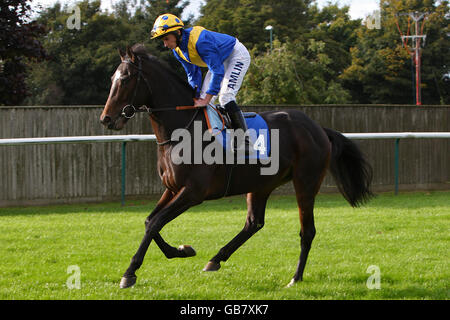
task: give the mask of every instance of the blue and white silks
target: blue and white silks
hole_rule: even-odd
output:
[[[219,93],[225,73],[223,64],[233,50],[236,42],[236,38],[228,35],[207,30],[202,27],[197,26],[191,28],[183,29],[181,41],[179,47],[173,50],[174,55],[182,64],[187,74],[188,80],[191,86],[197,90],[198,95],[202,87],[202,72],[200,67],[208,67],[212,75],[208,90],[205,92],[214,96]]]

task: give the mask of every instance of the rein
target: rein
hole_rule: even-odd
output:
[[[130,119],[134,117],[136,113],[141,112],[146,112],[150,114],[155,112],[174,111],[192,110],[196,110],[195,114],[189,122],[185,127],[185,130],[189,128],[196,117],[197,117],[199,110],[204,108],[207,106],[176,106],[168,105],[164,107],[156,108],[149,107],[145,105],[142,105],[138,107],[135,106],[134,103],[137,93],[141,79],[142,78],[145,82],[149,91],[151,96],[154,96],[150,85],[142,69],[142,61],[140,57],[136,56],[138,60],[138,65],[130,60],[128,59],[122,62],[127,63],[132,65],[139,71],[132,76],[137,75],[137,82],[136,86],[134,90],[133,97],[131,103],[124,106],[122,110],[121,116],[127,119]],[[158,145],[164,145],[171,142],[173,140],[169,139],[168,140],[161,142],[156,141]]]
[[[154,112],[173,111],[192,110],[205,108],[207,106],[168,106],[164,108],[150,108],[145,105],[143,105],[138,108],[136,108],[133,104],[129,104],[124,107],[121,115],[128,119],[130,119],[134,117],[136,113],[142,112],[146,112],[150,114]]]

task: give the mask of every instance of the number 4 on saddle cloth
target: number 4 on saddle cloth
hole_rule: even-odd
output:
[[[259,114],[252,112],[244,112],[244,117],[247,124],[248,130],[246,134],[249,137],[250,147],[249,153],[245,155],[245,159],[269,159],[270,155],[270,136],[269,129],[266,122]],[[221,107],[218,107],[210,104],[204,109],[204,113],[208,126],[209,130],[215,138],[224,148],[228,152],[233,150],[233,136],[235,135],[229,120],[225,110]]]

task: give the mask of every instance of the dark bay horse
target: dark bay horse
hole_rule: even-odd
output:
[[[300,220],[300,255],[296,271],[288,287],[302,280],[304,269],[315,233],[313,209],[315,198],[326,172],[329,168],[340,191],[351,206],[358,206],[371,198],[370,184],[372,177],[372,169],[357,146],[341,134],[331,129],[324,129],[298,110],[264,112],[260,114],[271,129],[279,130],[279,165],[277,173],[270,175],[260,175],[261,164],[175,164],[170,154],[175,144],[170,137],[174,130],[184,128],[192,132],[192,121],[202,121],[202,130],[208,130],[203,113],[192,107],[177,108],[177,106],[193,106],[194,91],[189,84],[163,63],[149,54],[142,45],[135,45],[124,52],[120,52],[121,62],[113,77],[109,96],[100,118],[101,123],[110,129],[121,130],[136,111],[147,110],[158,144],[158,165],[160,178],[166,189],[154,209],[145,221],[145,235],[120,283],[122,289],[136,284],[136,272],[141,265],[149,245],[153,239],[167,258],[195,256],[195,250],[187,245],[176,248],[166,243],[159,233],[166,224],[190,208],[204,201],[246,193],[248,212],[244,228],[208,262],[203,271],[216,271],[221,267],[220,263],[227,260],[242,244],[263,227],[266,203],[271,192],[279,186],[293,180]]]

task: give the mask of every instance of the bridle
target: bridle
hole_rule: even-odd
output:
[[[134,103],[138,90],[141,79],[142,78],[145,82],[152,98],[153,93],[150,85],[142,69],[142,61],[140,57],[136,56],[138,60],[138,65],[129,59],[122,61],[125,63],[132,65],[139,71],[132,76],[137,76],[137,81],[132,98],[131,103],[124,106],[121,114],[124,118],[129,119],[133,118],[137,112],[147,112],[151,113],[150,108],[145,105],[142,105],[137,108],[134,105]]]
[[[155,108],[144,105],[137,107],[134,104],[137,94],[141,79],[143,79],[146,84],[151,97],[153,97],[153,92],[149,82],[145,76],[144,72],[142,69],[142,61],[140,57],[136,56],[138,63],[137,64],[129,59],[122,61],[133,66],[137,69],[137,73],[133,74],[131,77],[137,76],[137,82],[133,94],[132,98],[131,103],[124,106],[120,115],[127,119],[130,119],[134,117],[136,113],[141,112],[146,112],[150,114],[157,112],[169,111],[192,110],[196,110],[195,114],[189,122],[185,127],[185,130],[189,128],[196,117],[197,117],[199,110],[204,108],[207,106],[166,106],[162,108]],[[173,140],[169,139],[168,140],[161,142],[156,141],[158,145],[163,145],[171,142]]]

